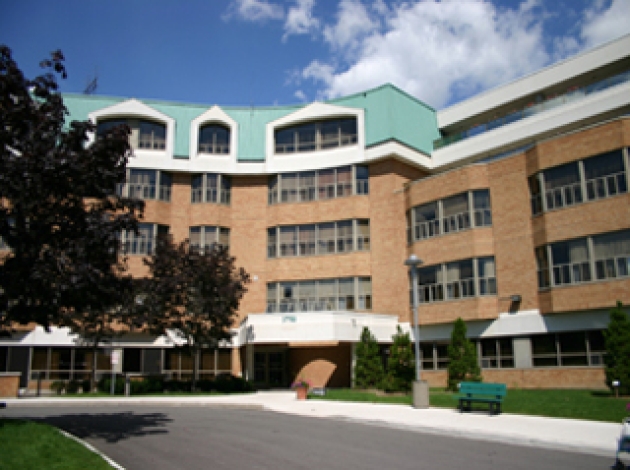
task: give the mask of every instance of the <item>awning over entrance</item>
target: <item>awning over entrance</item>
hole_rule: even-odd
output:
[[[398,317],[391,315],[362,313],[341,311],[319,312],[276,313],[266,314],[250,314],[241,323],[233,340],[233,346],[238,347],[248,344],[264,344],[291,343],[295,345],[300,343],[351,342],[358,342],[363,328],[367,326],[379,342],[389,343],[396,332]],[[402,324],[403,331],[409,331],[409,325]]]

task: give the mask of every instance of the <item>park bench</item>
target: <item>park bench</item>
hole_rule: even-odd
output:
[[[468,382],[463,382],[459,384],[459,395],[455,397],[459,400],[458,408],[460,412],[467,411],[471,411],[472,403],[476,402],[488,404],[490,414],[501,414],[501,406],[503,399],[507,394],[507,388],[506,384],[496,383]]]

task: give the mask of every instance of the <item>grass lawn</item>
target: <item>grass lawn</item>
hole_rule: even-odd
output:
[[[47,425],[28,421],[4,419],[0,419],[0,470],[39,470],[43,469],[52,470],[111,470],[110,466],[100,457],[73,440],[64,436],[54,427]]]
[[[626,404],[630,401],[630,397],[616,398],[606,391],[576,390],[535,390],[509,389],[502,407],[503,412],[507,413],[603,421],[619,423],[628,415]],[[411,405],[411,395],[388,395],[382,396],[372,392],[347,389],[331,389],[326,391],[326,397],[309,396],[309,399],[320,399],[380,403]],[[430,389],[430,405],[434,407],[457,408],[456,394],[439,389]]]

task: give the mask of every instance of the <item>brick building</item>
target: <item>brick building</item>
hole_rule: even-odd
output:
[[[92,119],[101,131],[124,120],[131,128],[134,157],[130,161],[127,184],[117,190],[147,200],[140,237],[123,234],[133,274],[144,275],[143,259],[161,230],[201,246],[221,242],[253,278],[241,305],[232,343],[198,357],[202,377],[231,372],[270,387],[286,387],[298,375],[324,387],[351,386],[354,347],[366,325],[382,345],[384,357],[398,325],[413,334],[409,276],[404,261],[412,253],[424,261],[419,270],[419,312],[423,378],[435,386],[446,384],[446,351],[453,320],[462,317],[477,348],[484,379],[521,387],[603,388],[603,330],[615,301],[630,302],[630,206],[629,201],[630,93],[630,35],[438,112],[391,85],[322,103],[274,108],[237,108],[79,95],[64,96],[72,119]],[[22,371],[21,387],[31,387],[41,372],[46,381],[84,377],[94,360],[103,374],[111,368],[104,349],[96,358],[65,330],[53,329],[49,334],[38,328],[0,341],[0,372]],[[191,359],[172,348],[175,338],[135,334],[116,339],[113,346],[121,352],[120,372],[139,374],[159,373],[182,379],[193,373]]]

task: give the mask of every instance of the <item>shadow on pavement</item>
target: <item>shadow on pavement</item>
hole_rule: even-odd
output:
[[[82,439],[89,438],[103,439],[111,444],[128,438],[167,433],[166,424],[172,420],[162,413],[151,413],[145,414],[129,412],[122,413],[80,414],[69,414],[39,418],[27,417],[16,417],[16,419],[25,419],[48,424],[64,430]]]

